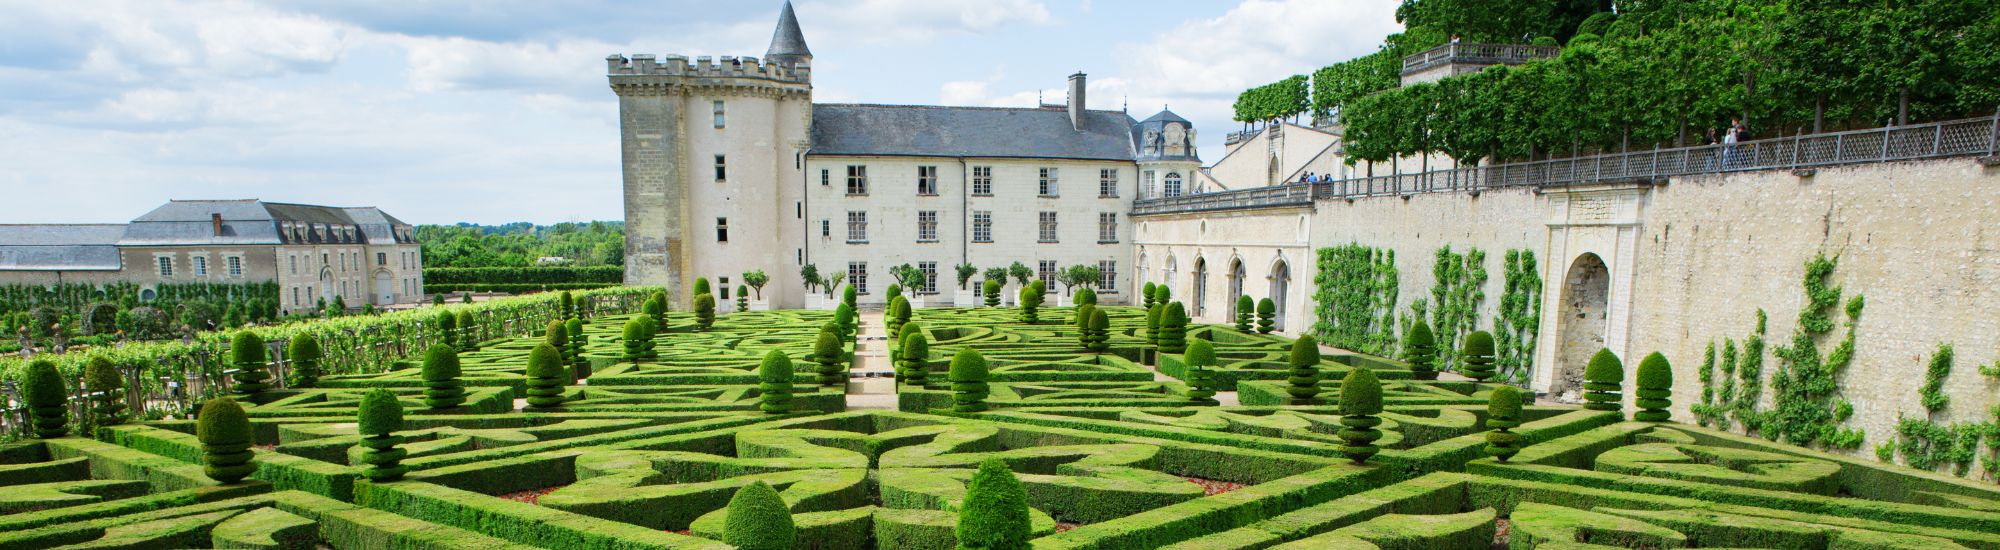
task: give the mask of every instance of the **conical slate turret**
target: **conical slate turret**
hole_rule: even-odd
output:
[[[787,1],[781,9],[777,26],[765,57],[768,62],[783,63],[809,62],[812,56],[799,25],[791,3]]]

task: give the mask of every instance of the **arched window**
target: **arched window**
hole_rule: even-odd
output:
[[[1177,173],[1170,173],[1165,176],[1164,183],[1164,195],[1168,197],[1173,197],[1183,195],[1182,177]]]
[[[1193,309],[1192,314],[1196,317],[1202,317],[1206,315],[1207,276],[1208,272],[1205,258],[1196,258],[1193,285],[1190,293],[1193,301]]]

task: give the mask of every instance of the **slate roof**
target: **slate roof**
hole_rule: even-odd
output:
[[[123,234],[126,226],[122,224],[50,224],[46,225],[0,225],[0,271],[23,270],[119,270],[120,258],[115,244]]]
[[[799,56],[810,57],[812,54],[807,46],[792,6],[791,2],[787,1],[781,9],[779,21],[766,54],[766,59],[784,59],[780,56]]]
[[[359,238],[373,244],[394,243],[393,227],[404,224],[372,207],[351,208],[269,202],[252,199],[239,200],[175,200],[133,220],[117,244],[124,246],[211,245],[275,245],[287,242],[280,230],[280,222],[304,222],[313,224],[358,227]],[[212,223],[212,214],[222,214],[223,221],[222,235],[216,235]]]
[[[1120,111],[1085,111],[1083,130],[1074,129],[1065,109],[845,104],[818,104],[814,105],[811,155],[890,156],[945,156],[1103,160],[1133,160],[1131,128],[1136,124],[1130,116]]]
[[[1142,121],[1141,124],[1157,122],[1180,122],[1192,126],[1192,123],[1186,119],[1168,110],[1162,110],[1162,111]]]

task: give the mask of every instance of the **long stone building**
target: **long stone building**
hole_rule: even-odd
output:
[[[350,307],[415,303],[423,299],[422,256],[411,226],[373,207],[335,207],[248,200],[174,200],[124,224],[64,224],[0,225],[0,284],[100,284],[116,282],[139,283],[140,300],[149,300],[156,284],[197,282],[224,283],[277,282],[281,314],[313,309],[321,299],[331,302],[337,297]]]
[[[1006,108],[812,103],[812,55],[789,3],[785,4],[765,57],[609,56],[609,83],[620,99],[627,240],[626,282],[684,289],[703,276],[725,288],[740,284],[743,272],[764,271],[772,281],[761,293],[775,307],[802,307],[807,300],[799,269],[810,264],[824,274],[841,273],[867,303],[880,303],[893,266],[908,264],[927,275],[917,295],[948,302],[958,293],[953,268],[964,263],[984,269],[1020,262],[1045,279],[1072,265],[1098,266],[1100,294],[1107,303],[1126,303],[1131,289],[1131,201],[1143,196],[1177,195],[1195,186],[1200,166],[1192,123],[1166,110],[1140,121],[1121,111],[1088,109],[1085,74],[1069,76],[1067,104]],[[678,291],[674,299],[684,308],[689,297]]]

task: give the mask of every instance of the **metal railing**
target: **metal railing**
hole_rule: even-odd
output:
[[[1477,192],[1485,189],[1534,186],[1542,187],[1626,181],[1650,181],[1670,177],[1780,169],[1800,170],[1827,166],[1969,156],[1993,157],[2000,152],[2000,116],[1751,141],[1730,145],[1715,145],[1651,150],[1381,176],[1352,178],[1311,184],[1295,183],[1261,188],[1134,201],[1134,215],[1144,215],[1296,205],[1300,188],[1311,188],[1311,199],[1336,199],[1452,192]]]
[[[1445,64],[1518,65],[1535,59],[1555,57],[1560,54],[1560,47],[1512,44],[1462,43],[1452,44],[1448,43],[1404,58],[1401,74],[1406,76]]]

